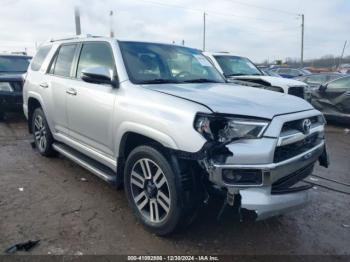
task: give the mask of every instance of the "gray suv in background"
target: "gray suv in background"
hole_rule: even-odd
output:
[[[219,191],[225,195],[224,205],[250,210],[258,220],[302,207],[307,203],[309,186],[298,184],[311,173],[317,160],[324,166],[328,165],[324,134],[325,121],[321,113],[304,100],[295,96],[243,86],[232,88],[199,50],[174,45],[116,40],[111,38],[89,36],[49,41],[41,46],[28,71],[24,87],[24,111],[38,151],[44,156],[52,156],[59,152],[103,179],[119,187],[123,186],[130,205],[137,218],[150,230],[159,235],[165,235],[193,221],[197,210],[210,197],[211,193]]]

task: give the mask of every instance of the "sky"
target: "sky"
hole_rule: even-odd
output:
[[[109,35],[111,24],[117,38],[125,40],[138,40],[180,44],[184,40],[186,46],[202,49],[203,45],[203,13],[206,12],[206,51],[225,51],[248,57],[254,61],[261,62],[266,59],[270,61],[288,58],[300,59],[301,41],[301,13],[305,14],[305,40],[304,59],[318,58],[329,54],[340,56],[345,40],[350,41],[350,0],[215,0],[73,0],[0,0],[0,52],[7,51],[22,51],[26,48],[29,54],[33,55],[39,44],[53,37],[70,36],[75,34],[74,13],[74,6],[80,9],[82,33],[97,35]],[[109,14],[112,9],[114,13],[113,23],[111,23]],[[345,51],[345,55],[350,55],[350,42],[348,47]]]

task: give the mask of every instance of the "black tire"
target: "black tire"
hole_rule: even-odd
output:
[[[53,156],[54,156],[58,153],[52,147],[54,140],[52,134],[47,123],[46,118],[42,109],[43,108],[36,108],[34,112],[33,113],[31,121],[32,121],[32,131],[36,147],[41,155],[48,157]]]
[[[188,217],[193,217],[192,207],[191,202],[185,199],[188,195],[182,186],[182,179],[183,175],[173,162],[165,157],[160,151],[153,147],[149,146],[138,146],[129,155],[126,162],[124,172],[124,186],[127,198],[132,209],[137,218],[148,230],[157,235],[162,236],[175,232],[182,225],[188,221]],[[142,166],[149,167],[148,170],[154,174],[148,177],[141,172],[148,169],[146,168],[141,170]],[[152,189],[152,182],[157,188],[153,196]],[[161,170],[161,175],[156,176],[159,169]],[[162,183],[162,187],[158,187],[164,179],[164,177],[166,181]],[[135,175],[135,171],[137,175],[141,175],[144,180]],[[136,179],[139,185],[134,185]],[[165,198],[168,197],[168,201],[164,201]],[[158,206],[152,208],[152,205]],[[142,199],[138,197],[142,195]],[[143,209],[139,209],[143,205]],[[158,214],[155,217],[154,213]]]

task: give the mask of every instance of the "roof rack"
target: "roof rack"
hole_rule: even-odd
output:
[[[84,34],[86,35],[75,35],[69,36],[58,38],[50,38],[49,41],[50,42],[62,41],[66,40],[70,40],[86,38],[93,38],[104,37],[102,36],[93,35],[89,34]]]

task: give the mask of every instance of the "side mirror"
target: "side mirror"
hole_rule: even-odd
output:
[[[321,84],[319,87],[319,91],[322,92],[323,92],[327,89],[327,85],[325,85]]]
[[[117,79],[113,74],[112,70],[111,70],[106,67],[90,67],[82,70],[81,74],[82,73],[81,77],[83,81],[91,83],[102,84],[109,84],[113,86],[113,87],[117,87],[118,83]]]

